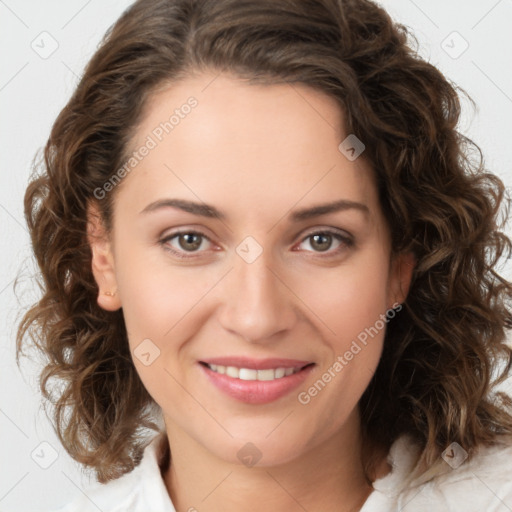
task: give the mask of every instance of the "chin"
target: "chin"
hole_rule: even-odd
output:
[[[233,435],[233,439],[227,435],[220,434],[214,439],[203,439],[203,447],[217,457],[231,464],[253,467],[276,467],[295,460],[310,449],[314,448],[318,442],[318,436],[306,437],[304,429],[296,428],[291,431],[285,426],[286,420],[280,426],[279,424],[286,415],[272,422],[267,419],[259,430],[252,421],[244,428],[226,428]]]

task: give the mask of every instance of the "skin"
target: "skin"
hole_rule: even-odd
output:
[[[192,95],[199,103],[137,166],[116,189],[112,237],[106,235],[93,203],[89,212],[89,238],[93,254],[93,271],[100,290],[97,303],[109,312],[122,307],[132,351],[147,338],[160,350],[160,355],[147,367],[134,356],[134,363],[146,388],[163,410],[172,456],[171,466],[163,478],[178,512],[194,507],[201,511],[260,510],[263,495],[267,510],[358,511],[372,489],[364,479],[361,461],[360,421],[357,404],[376,369],[383,348],[384,328],[305,406],[298,401],[297,394],[310,388],[362,332],[407,296],[413,265],[411,254],[391,258],[389,229],[380,207],[372,169],[362,156],[351,162],[337,148],[345,136],[342,110],[332,97],[301,84],[251,85],[233,76],[202,73],[153,94],[130,145],[139,148],[151,131]],[[315,362],[313,371],[299,388],[273,402],[259,405],[242,403],[222,393],[207,380],[198,366],[199,359],[235,355],[260,358],[279,357]],[[141,214],[150,203],[169,197],[210,204],[225,213],[225,220],[203,217],[169,207]],[[368,214],[353,208],[295,222],[289,217],[294,211],[343,199],[364,204]],[[179,228],[203,232],[207,237],[194,253],[181,237],[161,242]],[[235,251],[248,235],[254,238],[264,251],[250,264]],[[243,466],[236,453],[249,441],[258,448],[262,458],[252,467]],[[351,236],[352,245],[328,238],[320,248],[309,235],[328,230]],[[169,253],[166,246],[193,257],[183,260]],[[114,296],[104,295],[104,291],[117,291]]]

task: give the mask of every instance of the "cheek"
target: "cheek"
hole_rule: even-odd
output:
[[[184,349],[205,320],[209,312],[204,307],[204,297],[222,275],[222,269],[217,270],[171,266],[162,255],[156,255],[146,250],[138,253],[132,249],[130,253],[125,253],[116,266],[116,275],[129,344],[133,360],[138,373],[144,385],[157,403],[162,404],[165,397],[178,395],[182,392],[175,384],[170,373],[176,374],[176,368],[180,368],[189,362],[190,357]]]
[[[150,338],[159,344],[169,337],[170,331],[196,307],[205,293],[215,282],[215,272],[206,273],[198,268],[180,267],[168,261],[164,250],[158,247],[137,247],[131,244],[131,251],[124,250],[120,243],[118,252],[121,256],[116,262],[116,277],[126,324],[131,344],[137,343],[140,339]]]
[[[190,318],[195,318],[198,303],[205,292],[205,283],[190,277],[187,273],[164,265],[138,264],[135,258],[127,258],[117,269],[120,294],[131,354],[138,374],[148,392],[159,405],[165,405],[165,398],[180,396],[181,390],[176,385],[172,377],[175,373],[173,361],[180,360],[181,356],[180,348],[190,336]]]
[[[353,260],[329,271],[322,269],[321,274],[317,272],[306,274],[298,280],[297,285],[298,294],[320,321],[319,325],[323,325],[325,334],[330,338],[334,338],[333,344],[337,350],[341,350],[362,332],[366,328],[373,326],[381,314],[385,314],[387,305],[388,262],[384,255],[378,257],[378,250],[372,255],[370,250],[366,255],[355,255]]]
[[[376,248],[354,258],[351,262],[332,270],[331,276],[315,281],[314,276],[310,276],[308,304],[321,321],[317,323],[322,329],[327,350],[315,379],[310,384],[310,388],[303,388],[298,400],[310,418],[315,418],[319,428],[331,432],[343,421],[356,405],[371,379],[379,362],[387,323],[382,319],[386,313],[387,302],[388,260],[383,252]]]

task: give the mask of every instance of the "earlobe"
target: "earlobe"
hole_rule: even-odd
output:
[[[116,292],[106,291],[103,292],[100,288],[98,295],[97,302],[100,307],[108,311],[115,311],[121,308],[121,304]]]
[[[121,306],[120,300],[117,291],[117,282],[115,274],[114,259],[111,241],[104,227],[98,206],[94,203],[90,203],[87,210],[87,238],[91,251],[92,258],[91,261],[92,271],[99,290],[97,301],[99,306],[103,309],[110,311],[117,311]]]

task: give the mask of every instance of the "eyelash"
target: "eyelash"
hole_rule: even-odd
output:
[[[300,244],[316,235],[328,235],[341,242],[341,245],[333,251],[329,250],[325,251],[326,256],[322,256],[323,251],[306,251],[319,254],[323,258],[329,258],[338,255],[344,248],[350,248],[354,246],[354,240],[350,237],[332,229],[326,229],[312,232],[307,235],[301,240]],[[159,243],[163,246],[164,250],[168,251],[176,257],[182,259],[189,259],[199,257],[195,255],[203,251],[189,251],[189,255],[185,255],[188,251],[179,251],[169,246],[168,242],[184,234],[197,235],[211,242],[210,238],[203,233],[193,230],[181,230],[183,231],[178,231],[160,240]]]

